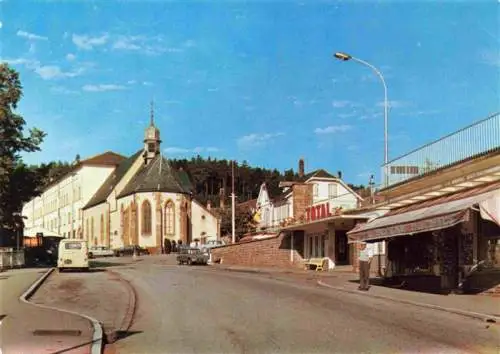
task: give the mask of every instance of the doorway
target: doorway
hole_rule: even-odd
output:
[[[346,265],[350,264],[349,259],[349,249],[347,239],[347,234],[345,230],[335,230],[335,258],[336,264],[341,265]]]

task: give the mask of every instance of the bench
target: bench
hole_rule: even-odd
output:
[[[315,266],[315,270],[318,271],[324,271],[328,264],[328,259],[326,258],[310,258],[304,262],[305,268],[306,269],[311,269],[311,266]]]

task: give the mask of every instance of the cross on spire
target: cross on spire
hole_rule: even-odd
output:
[[[150,125],[153,126],[154,126],[154,102],[152,99],[151,103],[150,120]]]

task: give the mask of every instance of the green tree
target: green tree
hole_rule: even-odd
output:
[[[20,153],[38,151],[45,134],[40,130],[33,128],[26,135],[25,130],[26,121],[15,111],[22,96],[22,87],[18,73],[6,64],[0,64],[0,226],[13,228],[18,224],[22,224],[22,219],[15,214],[20,212],[24,202],[32,198],[37,192],[36,184],[39,178],[38,169],[31,169],[23,164]]]
[[[241,208],[236,208],[235,213],[235,231],[236,241],[242,238],[244,234],[256,231],[256,224],[253,219],[253,215],[250,210]],[[221,221],[221,236],[232,236],[232,216],[231,207],[224,209],[220,211]]]

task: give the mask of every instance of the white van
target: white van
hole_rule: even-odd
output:
[[[78,268],[83,269],[87,271],[89,270],[88,251],[87,242],[83,240],[69,239],[62,239],[59,244],[58,251],[58,258],[57,267],[60,272],[65,269],[72,268]]]

